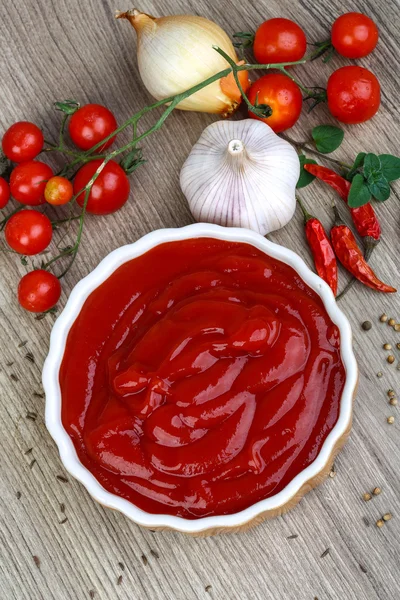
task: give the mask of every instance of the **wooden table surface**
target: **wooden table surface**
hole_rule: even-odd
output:
[[[152,533],[94,502],[82,486],[65,473],[55,445],[45,427],[41,375],[54,316],[39,321],[17,307],[15,294],[19,278],[27,270],[14,255],[0,254],[0,402],[1,467],[0,496],[0,595],[4,600],[163,599],[214,599],[363,600],[400,598],[399,569],[400,543],[400,486],[399,409],[388,405],[387,388],[400,391],[400,370],[394,365],[386,364],[382,343],[400,341],[400,335],[378,320],[382,312],[400,320],[399,296],[384,296],[357,284],[340,304],[352,323],[361,378],[351,437],[336,462],[336,476],[306,496],[298,507],[283,517],[265,523],[243,534],[196,539],[172,532]],[[112,109],[120,122],[151,101],[138,76],[134,32],[128,23],[113,19],[115,4],[110,0],[79,2],[75,0],[16,0],[0,3],[0,131],[19,119],[30,119],[43,127],[46,137],[56,136],[60,115],[52,110],[52,102],[66,98],[103,103]],[[331,20],[346,9],[365,10],[380,26],[380,43],[374,54],[360,61],[378,75],[382,86],[382,107],[371,123],[346,128],[345,142],[334,156],[350,161],[359,150],[398,153],[400,132],[398,101],[398,82],[400,5],[397,0],[358,1],[284,0],[191,0],[145,0],[140,9],[153,14],[195,13],[214,19],[229,32],[254,29],[263,19],[278,16],[293,18],[304,28],[310,41],[325,39]],[[180,166],[205,126],[216,118],[208,115],[174,112],[161,131],[142,144],[148,161],[133,177],[131,201],[118,213],[107,218],[88,217],[82,247],[74,266],[63,282],[62,308],[72,287],[112,250],[158,227],[179,227],[193,221],[178,184]],[[383,239],[371,261],[383,279],[399,286],[399,185],[389,201],[376,207],[383,229]],[[309,207],[329,226],[333,192],[315,182],[300,194]],[[311,265],[299,213],[286,228],[270,236],[272,240],[297,251]],[[348,62],[336,57],[327,66],[319,60],[296,71],[308,85],[324,84],[331,70]],[[298,140],[305,139],[315,124],[333,122],[322,105],[310,115],[304,113],[290,135]],[[379,485],[382,494],[365,503],[361,494]],[[375,521],[389,510],[395,517],[380,530]],[[367,318],[373,323],[370,332],[362,331],[359,324]],[[387,416],[395,415],[395,425],[388,425]],[[147,115],[145,125],[150,125],[155,116]],[[347,277],[341,272],[341,287]]]

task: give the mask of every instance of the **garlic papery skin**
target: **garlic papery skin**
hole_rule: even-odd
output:
[[[137,34],[137,55],[139,71],[145,87],[156,100],[161,100],[183,92],[230,66],[228,63],[212,46],[219,46],[237,64],[238,58],[234,48],[227,34],[214,22],[199,16],[184,15],[156,18],[134,9],[127,12],[117,14],[117,18],[127,18],[135,29]],[[237,107],[241,100],[241,95],[231,72],[228,76],[216,81],[180,102],[176,107],[184,110],[223,114],[228,115]],[[247,71],[239,71],[240,81],[245,91],[249,86]]]
[[[182,168],[180,175],[181,188],[188,201],[190,209],[196,221],[213,223],[225,226],[245,227],[264,235],[285,226],[293,216],[296,206],[295,192],[300,170],[298,155],[292,146],[275,134],[267,124],[253,119],[239,121],[219,121],[208,126],[192,149]]]

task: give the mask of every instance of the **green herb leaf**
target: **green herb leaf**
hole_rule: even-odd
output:
[[[347,174],[346,179],[350,181],[351,181],[353,177],[357,170],[358,169],[363,165],[366,154],[365,152],[362,152],[357,155],[355,160],[350,170]]]
[[[300,168],[300,176],[296,186],[299,189],[305,187],[311,183],[315,178],[315,176],[305,170],[304,167],[305,164],[318,164],[315,160],[307,158],[304,154],[299,154]]]
[[[378,156],[380,160],[382,173],[388,182],[396,180],[400,178],[400,158],[389,154],[382,154]]]
[[[368,188],[370,192],[376,200],[381,201],[385,201],[389,198],[391,191],[390,185],[387,180],[383,177],[379,178],[379,179],[372,182],[368,181]]]
[[[360,207],[370,201],[371,193],[368,187],[365,182],[364,177],[358,173],[353,178],[348,198],[348,203],[349,207],[354,208]]]
[[[377,173],[382,174],[381,164],[380,160],[378,156],[372,153],[365,154],[364,163],[364,173],[366,177],[373,174],[376,175]]]
[[[344,131],[338,127],[329,125],[324,125],[322,126],[318,126],[313,128],[312,132],[312,136],[315,142],[317,150],[322,153],[328,153],[332,152],[338,148],[341,144],[343,140],[344,136]]]
[[[385,179],[380,171],[374,171],[370,173],[367,178],[368,185],[371,185],[377,183],[383,179]]]

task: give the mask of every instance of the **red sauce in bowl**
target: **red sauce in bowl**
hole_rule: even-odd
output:
[[[332,323],[319,296],[307,286],[292,268],[249,245],[202,238],[162,244],[121,266],[89,296],[70,331],[60,371],[63,425],[72,439],[80,460],[105,488],[150,513],[166,513],[192,519],[206,516],[234,513],[281,491],[292,479],[316,458],[324,441],[338,420],[340,400],[346,373],[340,357],[338,328]]]

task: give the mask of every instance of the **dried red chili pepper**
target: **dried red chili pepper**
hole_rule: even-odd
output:
[[[305,231],[309,246],[312,252],[317,273],[330,287],[336,297],[338,281],[337,263],[332,246],[321,222],[307,211],[300,200],[297,197],[297,201],[303,213],[305,226]]]
[[[334,205],[335,217],[335,223],[331,230],[331,239],[334,250],[338,259],[347,270],[362,283],[377,291],[388,293],[392,293],[398,290],[384,283],[377,278],[374,272],[366,261],[351,230],[341,220],[337,209]]]
[[[350,208],[352,219],[357,231],[362,238],[365,246],[365,258],[368,260],[374,248],[380,240],[381,230],[380,225],[371,203],[367,203],[359,208]],[[305,164],[304,168],[310,173],[333,188],[347,204],[351,183],[329,168],[313,164]]]

